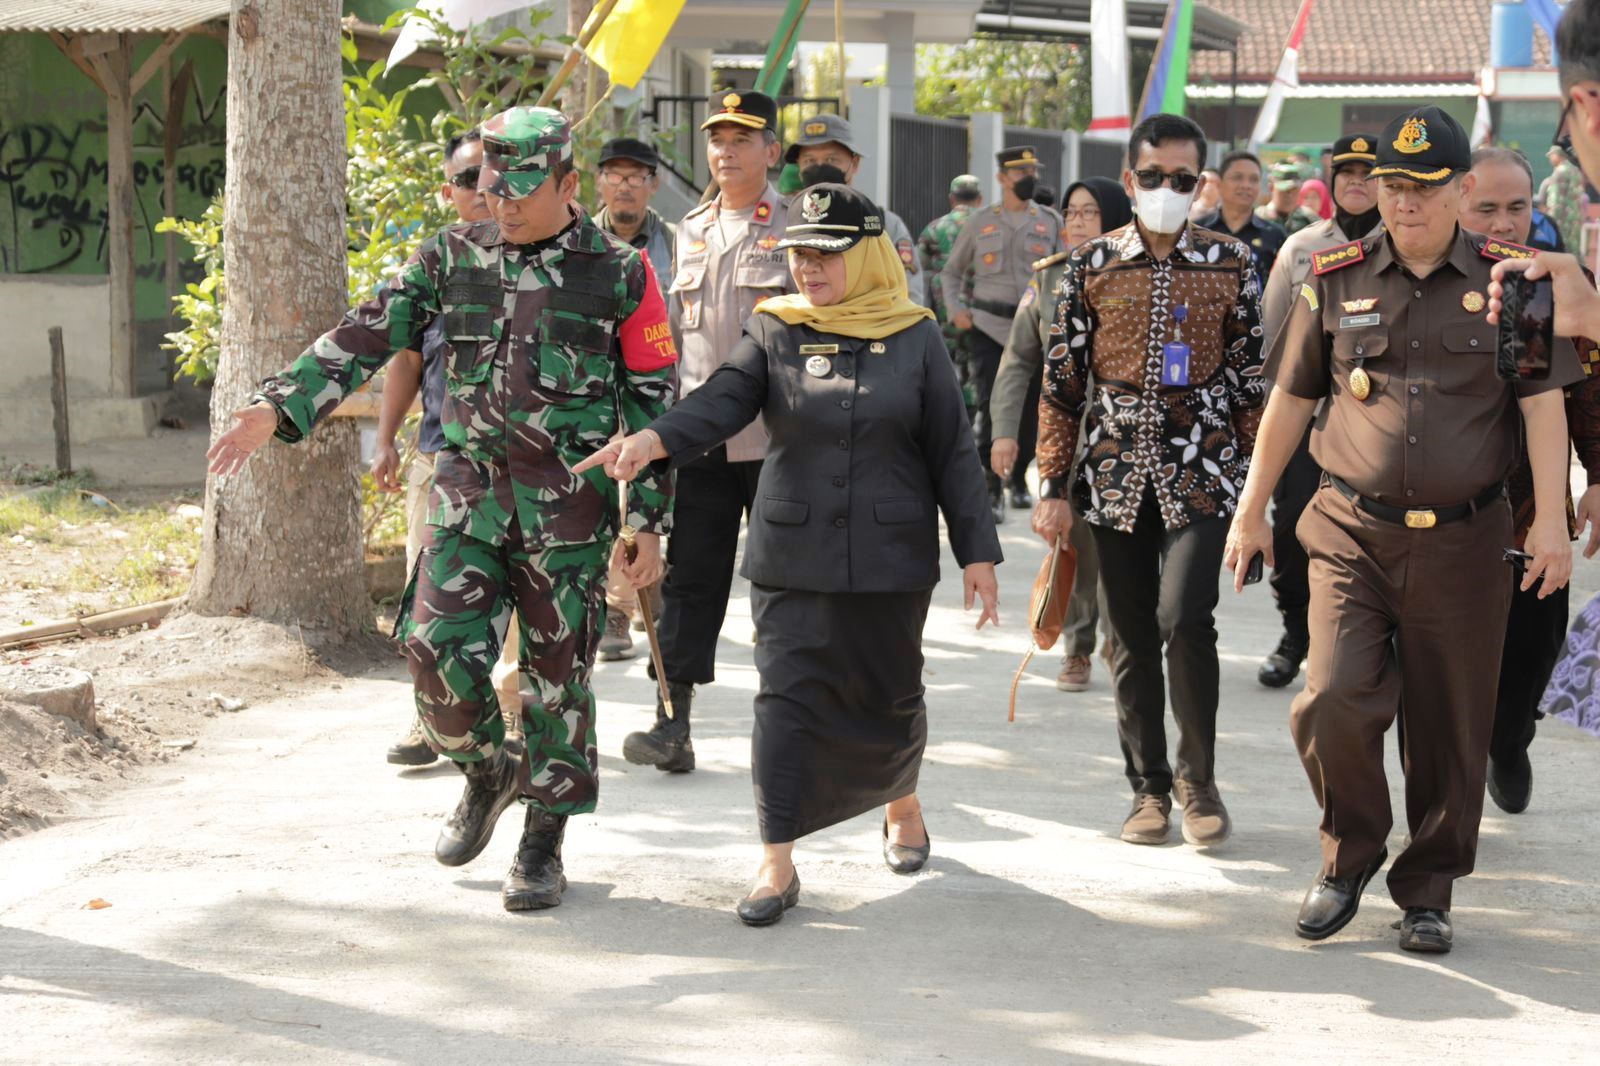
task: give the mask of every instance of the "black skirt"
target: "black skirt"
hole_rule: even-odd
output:
[[[757,638],[754,657],[761,683],[753,705],[752,774],[762,842],[789,842],[915,792],[926,735],[921,637],[933,590],[878,593],[822,593],[752,585],[751,600]]]

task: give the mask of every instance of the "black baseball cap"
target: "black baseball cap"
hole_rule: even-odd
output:
[[[771,130],[776,134],[777,104],[769,95],[752,90],[720,90],[710,95],[708,103],[709,116],[699,127],[704,130],[720,123],[731,123],[759,130]]]
[[[659,155],[654,147],[639,139],[627,137],[618,137],[607,142],[601,147],[597,166],[602,166],[613,160],[621,159],[636,162],[649,168],[653,171],[659,168]]]
[[[1350,134],[1340,138],[1333,143],[1329,162],[1332,172],[1336,172],[1344,165],[1354,163],[1372,165],[1376,162],[1375,149],[1377,138],[1369,134]]]
[[[832,183],[822,183],[809,188],[791,202],[789,219],[783,239],[775,246],[778,250],[800,247],[835,253],[845,251],[866,239],[884,234],[883,214],[872,201],[850,186]]]
[[[1428,105],[1406,112],[1386,126],[1377,143],[1372,178],[1399,177],[1426,186],[1444,185],[1456,175],[1471,169],[1471,151],[1467,133],[1449,113],[1434,105]]]
[[[856,146],[852,127],[847,120],[836,114],[823,112],[809,117],[802,124],[799,138],[788,148],[785,157],[786,162],[796,162],[801,148],[828,143],[838,143],[853,155],[859,156],[863,154]]]

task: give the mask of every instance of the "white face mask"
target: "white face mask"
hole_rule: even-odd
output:
[[[1155,190],[1135,189],[1135,203],[1138,219],[1148,231],[1159,234],[1169,234],[1178,232],[1187,220],[1190,206],[1194,199],[1194,193],[1181,194],[1164,184]]]

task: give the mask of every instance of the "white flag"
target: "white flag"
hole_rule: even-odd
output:
[[[1482,93],[1481,88],[1477,100],[1475,116],[1469,140],[1470,146],[1474,149],[1488,145],[1492,141],[1493,133],[1491,110],[1488,97]]]
[[[1092,0],[1090,22],[1091,51],[1092,115],[1087,131],[1091,136],[1126,141],[1131,130],[1125,0]]]
[[[416,5],[437,12],[446,23],[456,30],[464,30],[477,22],[531,5],[524,0],[436,0],[432,3]],[[414,16],[403,22],[386,64],[385,70],[396,68],[419,49],[436,39],[431,24]]]

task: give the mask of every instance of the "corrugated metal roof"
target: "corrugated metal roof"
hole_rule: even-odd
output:
[[[230,0],[9,0],[0,4],[0,32],[105,32],[150,33],[187,29],[200,23],[229,15]]]

